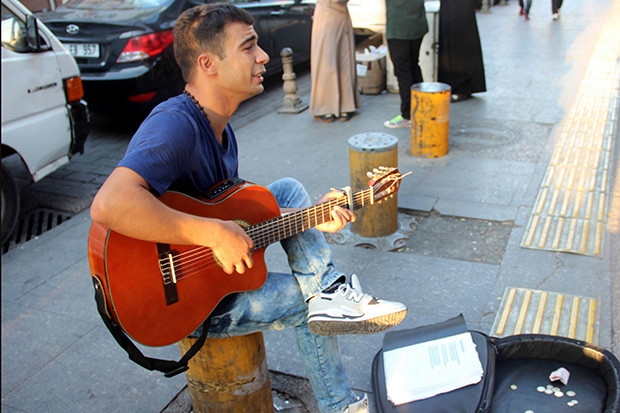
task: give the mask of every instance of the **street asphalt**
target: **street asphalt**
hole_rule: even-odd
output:
[[[284,175],[300,180],[316,200],[332,187],[346,187],[350,182],[349,137],[368,133],[387,134],[398,139],[398,170],[413,173],[403,179],[398,195],[398,230],[393,237],[365,240],[348,228],[339,236],[330,237],[335,264],[344,272],[358,274],[364,290],[378,297],[405,303],[410,311],[397,330],[440,322],[462,313],[469,328],[493,335],[506,292],[512,288],[594,300],[597,309],[592,313],[592,342],[620,355],[620,173],[617,165],[620,79],[620,0],[565,1],[559,21],[551,21],[550,1],[534,1],[529,22],[520,17],[516,0],[477,15],[483,50],[488,91],[450,106],[449,152],[438,158],[415,157],[410,150],[410,129],[384,129],[382,122],[398,114],[398,94],[362,95],[362,106],[350,121],[325,124],[314,121],[307,110],[295,115],[278,113],[284,93],[269,93],[244,103],[232,120],[240,146],[240,176],[249,181],[264,185]],[[102,323],[95,308],[86,247],[90,219],[88,210],[77,206],[78,215],[2,255],[2,411],[7,413],[102,412],[189,412],[184,375],[169,379],[157,372],[149,372],[129,361]],[[576,109],[580,118],[596,110],[607,140],[607,167],[596,175],[606,193],[598,253],[582,253],[525,246],[529,226],[561,137],[573,132],[565,126]],[[265,332],[267,356],[278,411],[315,412],[292,330]],[[112,137],[94,128],[83,155],[74,157],[63,177],[68,183],[74,176],[89,180],[93,193],[123,153],[130,135],[124,131]],[[371,393],[371,360],[381,348],[384,334],[340,337],[342,356],[355,391]],[[611,92],[608,100],[584,107],[582,94],[596,84]],[[278,246],[271,246],[265,255],[270,270],[287,271],[286,259]],[[153,357],[178,359],[177,345],[142,349]],[[298,96],[308,104],[310,80],[307,70],[298,74]]]

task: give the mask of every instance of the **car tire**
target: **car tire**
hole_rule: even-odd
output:
[[[13,175],[7,167],[3,163],[1,166],[1,213],[2,233],[1,237],[3,246],[8,241],[16,227],[18,221],[20,205],[19,190]]]

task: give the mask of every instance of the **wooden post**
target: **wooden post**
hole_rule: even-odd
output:
[[[391,167],[398,167],[398,139],[390,134],[378,133],[365,133],[353,136],[349,140],[350,180],[351,189],[354,193],[367,188],[369,179],[367,173],[380,166]],[[365,237],[379,237],[393,234],[398,228],[398,203],[396,193],[394,196],[384,199],[381,202],[356,211],[357,221],[351,224],[352,232]]]
[[[451,87],[447,84],[436,82],[424,82],[415,84],[411,88],[411,138],[410,147],[411,153],[415,156],[427,158],[434,158],[443,156],[447,154],[449,145],[449,128]]]
[[[270,413],[274,412],[263,334],[258,332],[249,335],[225,338],[208,338],[203,346],[189,362],[189,370],[185,372],[194,413]],[[185,353],[197,339],[191,338],[185,338],[179,342],[181,354]]]

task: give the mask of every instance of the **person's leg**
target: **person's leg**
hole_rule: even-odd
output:
[[[244,335],[267,330],[279,330],[293,326],[301,357],[311,385],[316,397],[321,413],[341,413],[356,400],[341,359],[337,338],[333,336],[317,336],[309,331],[307,323],[307,306],[295,278],[289,274],[269,273],[266,281],[261,288],[257,290],[233,294],[225,298],[213,312],[209,337],[223,337]]]
[[[323,233],[315,229],[310,229],[294,236],[284,239],[281,243],[287,255],[290,267],[299,284],[302,293],[306,301],[334,283],[343,274],[335,269],[331,257],[331,250]],[[303,186],[294,179],[284,178],[267,186],[272,193],[281,208],[306,208],[312,205],[311,199]]]
[[[399,88],[400,102],[400,110],[402,118],[410,120],[410,89],[413,84],[414,78],[414,74],[412,71],[411,52],[410,41],[399,39],[388,39],[388,47],[391,59],[393,63],[395,76],[396,76]]]
[[[324,335],[357,334],[373,334],[387,329],[401,322],[407,314],[407,308],[403,304],[379,299],[363,292],[356,276],[352,275],[348,283],[345,274],[336,270],[331,259],[331,250],[323,233],[315,229],[310,229],[280,241],[288,257],[289,265],[298,284],[302,294],[308,305],[308,322],[310,330],[315,334]],[[297,181],[291,178],[283,178],[267,186],[275,197],[279,206],[283,208],[304,208],[310,206],[311,200],[304,187]]]
[[[420,50],[423,39],[424,37],[410,41],[410,56],[412,76],[412,84],[420,83],[424,81],[421,68],[419,64],[419,60]]]

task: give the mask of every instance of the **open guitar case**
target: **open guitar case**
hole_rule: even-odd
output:
[[[444,322],[412,329],[388,332],[384,338],[383,347],[374,357],[372,365],[372,385],[377,413],[521,413],[525,412],[542,413],[576,412],[593,413],[620,413],[620,362],[611,352],[583,341],[561,337],[537,334],[527,334],[495,338],[479,332],[470,330],[483,370],[482,380],[477,383],[428,398],[398,405],[393,404],[388,398],[383,358],[383,352],[396,348],[448,336],[454,333],[455,324],[463,320],[462,315]],[[560,381],[550,381],[550,373],[562,367],[570,373],[566,386]],[[412,375],[416,375],[416,365],[411,365],[410,370]]]

